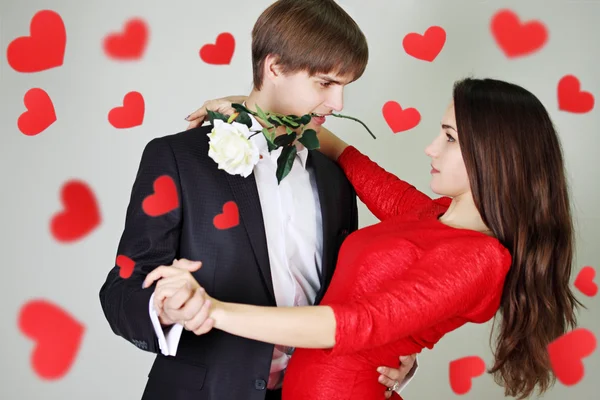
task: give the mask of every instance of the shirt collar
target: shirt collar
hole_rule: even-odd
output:
[[[265,155],[269,155],[267,141],[262,132],[263,127],[260,123],[252,114],[248,114],[252,122],[252,127],[251,125],[250,131],[255,132],[257,131],[261,133],[254,135],[251,140],[255,140],[260,154]],[[296,142],[297,152],[297,157],[299,157],[302,167],[306,169],[306,164],[308,156],[308,149],[298,142]],[[281,148],[276,150],[280,155]],[[245,106],[245,101],[243,105]]]

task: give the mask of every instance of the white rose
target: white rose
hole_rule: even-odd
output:
[[[221,120],[215,119],[212,131],[207,135],[210,139],[209,144],[209,151],[208,155],[218,164],[218,168],[225,171],[230,174],[234,175],[239,174],[245,178],[253,172],[254,165],[258,164],[259,156],[259,151],[255,143],[248,139],[252,134],[246,125],[235,122],[229,124]]]

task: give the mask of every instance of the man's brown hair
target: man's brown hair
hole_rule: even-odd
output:
[[[304,70],[312,76],[321,73],[333,73],[352,76],[352,82],[363,74],[368,61],[368,48],[366,38],[354,20],[337,4],[332,0],[278,0],[266,9],[257,20],[252,31],[252,58],[254,86],[258,90],[262,89],[264,62],[269,54],[276,56],[283,73],[293,73]]]

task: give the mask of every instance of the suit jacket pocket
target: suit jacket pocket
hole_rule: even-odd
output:
[[[151,380],[159,380],[168,383],[174,387],[180,389],[184,389],[199,390],[203,388],[207,370],[205,367],[181,362],[173,358],[159,356],[154,363],[148,375]]]

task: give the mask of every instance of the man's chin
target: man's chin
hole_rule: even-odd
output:
[[[305,130],[307,129],[311,129],[315,130],[318,135],[319,131],[320,133],[321,127],[323,125],[315,123],[311,120],[311,122],[305,126]]]

